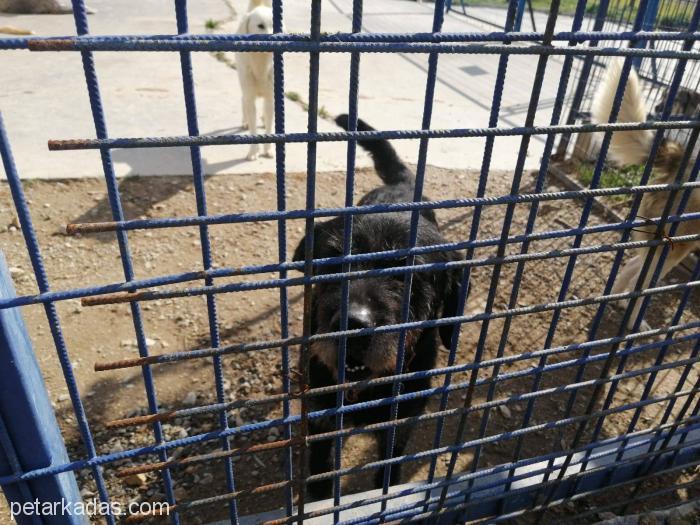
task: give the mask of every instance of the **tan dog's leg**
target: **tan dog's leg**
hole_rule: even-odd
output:
[[[618,294],[632,291],[637,281],[647,253],[645,248],[627,262],[618,273],[617,277],[611,292],[613,294]],[[638,300],[633,313],[627,323],[627,328],[631,329],[636,318],[636,314],[642,301]],[[643,320],[639,328],[643,331],[649,329],[649,325]],[[622,301],[619,306],[626,308],[630,301]]]
[[[273,119],[273,98],[272,93],[268,93],[264,99],[264,121],[265,131],[268,135],[272,133]],[[271,149],[273,144],[267,143],[263,147],[263,157],[272,157]]]
[[[249,91],[243,93],[243,105],[245,116],[250,136],[257,134],[255,96]],[[247,160],[255,160],[258,156],[259,144],[251,144],[247,156]]]
[[[636,277],[637,277],[641,269],[646,252],[645,250],[643,253],[639,253],[636,255],[623,265],[622,269],[618,271],[615,282],[611,291],[612,294],[619,294],[631,290],[634,286]]]
[[[673,248],[668,251],[663,267],[660,272],[657,284],[662,281],[667,274],[671,270],[685,258],[695,247],[695,243],[677,243]],[[652,262],[640,290],[644,290],[649,287],[652,277],[656,270],[663,250],[663,246],[659,246],[655,251]],[[636,302],[633,310],[626,327],[631,330],[638,316],[644,297],[639,297]],[[646,254],[646,250],[643,257],[640,257],[639,263],[638,276],[643,265]],[[649,329],[649,325],[643,320],[640,326],[641,330]],[[633,288],[636,284],[636,280],[632,284]]]
[[[655,271],[659,261],[662,248],[660,247],[655,250],[653,258],[643,282],[638,290],[644,290],[648,288],[652,277]],[[648,253],[648,249],[646,249],[638,256],[638,260],[635,263],[635,272],[630,281],[628,291],[632,291],[636,288],[643,265]],[[638,297],[626,325],[628,330],[632,330],[645,297]],[[652,327],[645,320],[641,320],[639,328],[642,331],[648,330]]]

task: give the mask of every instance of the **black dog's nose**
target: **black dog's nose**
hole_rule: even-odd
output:
[[[354,330],[366,328],[370,328],[375,325],[371,310],[367,306],[359,304],[351,303],[348,310],[348,330]],[[331,326],[334,331],[340,330],[341,320],[339,311],[334,316],[331,322]]]
[[[372,315],[370,309],[363,305],[351,304],[348,313],[348,329],[356,329],[369,328],[374,325]]]

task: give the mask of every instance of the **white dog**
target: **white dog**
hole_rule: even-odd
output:
[[[265,130],[268,134],[272,132],[273,108],[273,56],[271,52],[241,52],[236,54],[236,64],[241,90],[244,127],[248,129],[250,134],[257,134],[257,124],[256,101],[258,97],[263,98],[263,115]],[[243,17],[236,33],[243,34],[272,34],[272,13],[269,0],[250,0],[249,10]],[[251,144],[247,157],[248,161],[258,158],[259,144]],[[271,143],[263,146],[263,156],[271,157]]]

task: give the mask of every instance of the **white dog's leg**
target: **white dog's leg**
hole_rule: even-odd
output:
[[[248,126],[249,134],[252,135],[257,134],[255,97],[248,93],[244,92],[243,97],[244,116]],[[258,156],[259,144],[251,144],[247,156],[247,160],[255,160]]]
[[[625,292],[631,289],[634,285],[635,281],[633,280],[638,275],[641,268],[641,264],[643,263],[643,257],[641,254],[637,254],[626,263],[623,266],[618,272],[615,282],[611,291],[612,294],[617,294]]]
[[[662,281],[669,271],[682,261],[694,248],[694,243],[679,243],[669,250],[665,261],[663,267],[660,272],[657,284]],[[652,277],[656,270],[663,250],[663,246],[659,246],[655,251],[652,262],[646,275],[641,289],[643,290],[649,287]],[[627,324],[627,328],[631,330],[636,320],[642,305],[644,298],[642,297],[637,299],[635,306]],[[645,252],[644,257],[639,257],[637,275],[639,274],[643,265],[646,254]],[[649,324],[643,320],[640,325],[640,330],[645,330],[649,329]],[[632,288],[636,283],[636,279],[631,285]]]
[[[633,290],[638,278],[646,256],[647,250],[643,250],[623,265],[622,269],[619,271],[612,289],[610,293],[615,294],[625,293]],[[632,328],[641,304],[641,299],[638,299],[636,304],[635,309],[627,323],[627,328],[630,329]],[[643,331],[649,329],[649,325],[643,320],[639,329]],[[628,299],[619,303],[621,307],[626,308],[629,303]]]
[[[634,258],[630,263],[633,263],[631,268],[626,291],[633,291],[637,284],[639,277],[641,271],[648,252],[648,250],[644,250],[643,253]],[[660,257],[660,250],[656,249],[653,259],[643,283],[639,290],[644,290],[649,286],[652,276]],[[639,314],[644,297],[638,297],[626,325],[628,330],[632,330]],[[639,328],[642,332],[651,328],[647,321],[642,318]]]
[[[242,115],[241,128],[245,130],[249,129],[248,124],[246,113],[246,102],[244,97],[241,97],[242,111]]]
[[[273,119],[273,100],[272,93],[270,93],[265,96],[264,101],[264,121],[265,131],[268,135],[272,133]],[[271,148],[272,150],[272,144],[266,143],[263,147],[264,150],[263,155],[265,157],[272,157]]]

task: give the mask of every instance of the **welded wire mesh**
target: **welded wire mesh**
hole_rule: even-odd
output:
[[[604,56],[596,57],[593,56],[574,60],[574,73],[577,83],[567,104],[568,122],[589,121],[591,104],[597,88],[600,84],[609,58]],[[637,59],[634,63],[640,78],[643,82],[644,100],[651,118],[660,118],[675,72],[675,64],[671,61],[660,61],[651,56]],[[639,6],[636,2],[616,1],[593,3],[587,8],[591,16],[587,18],[583,26],[586,31],[619,32],[632,30]],[[642,24],[643,29],[651,31],[683,31],[690,23],[696,2],[686,1],[662,1],[655,2]],[[680,119],[695,117],[698,108],[697,96],[700,80],[700,73],[697,63],[692,62],[687,65],[675,103],[669,116]],[[648,44],[651,49],[680,50],[682,45],[679,41],[658,41]],[[668,131],[667,138],[686,143],[689,138],[689,130]],[[596,45],[605,46],[614,45],[613,41],[602,41]]]
[[[411,522],[425,519],[550,522],[593,519],[599,510],[629,511],[659,507],[697,496],[698,404],[700,338],[697,295],[700,267],[659,282],[661,267],[675,245],[700,241],[700,232],[676,236],[677,224],[700,219],[700,210],[687,206],[697,183],[698,161],[692,153],[699,127],[694,114],[672,119],[672,102],[694,72],[700,10],[694,2],[578,2],[561,29],[560,0],[552,1],[542,32],[513,32],[519,2],[509,2],[503,32],[444,33],[445,0],[435,1],[431,24],[423,33],[375,34],[363,31],[363,1],[353,0],[351,33],[322,33],[323,1],[311,0],[308,33],[283,34],[284,2],[272,0],[274,35],[190,35],[186,0],[175,0],[177,35],[90,37],[84,3],[73,1],[77,37],[5,39],[1,46],[41,52],[80,52],[97,138],[50,141],[50,150],[94,149],[100,152],[112,221],[68,224],[69,235],[114,233],[124,278],[104,285],[65,289],[50,287],[24,192],[3,126],[0,143],[5,171],[40,293],[0,299],[0,309],[39,304],[45,307],[82,443],[67,463],[3,476],[0,486],[72,471],[106,503],[118,496],[108,482],[146,474],[155,494],[168,503],[172,523],[226,517],[236,524],[242,515],[270,509],[266,523],[290,523],[319,518],[345,523]],[[95,360],[95,373],[140,368],[146,405],[95,428],[78,388],[55,304],[79,298],[86,307],[128,304],[137,354]],[[113,137],[108,135],[94,55],[103,52],[179,52],[188,135],[172,137]],[[199,134],[192,52],[274,52],[274,134]],[[114,148],[190,147],[195,215],[126,218],[112,155]],[[360,64],[365,53],[428,54],[424,100],[419,130],[358,131]],[[212,214],[206,202],[217,199],[204,177],[201,147],[254,143],[275,143],[274,207]],[[444,55],[487,54],[498,64],[487,128],[431,129],[440,58]],[[413,202],[357,205],[360,183],[355,165],[357,140],[419,140]],[[362,382],[319,386],[309,381],[311,345],[333,340],[342,372],[349,340],[399,333],[394,372]],[[184,272],[143,278],[134,271],[131,234],[146,231],[154,243],[164,231],[196,230],[202,265]],[[143,308],[159,308],[179,300],[206,313],[207,336],[196,344],[154,354],[149,349]],[[599,186],[612,130],[651,129],[657,134],[641,183],[629,188]],[[356,329],[348,323],[349,292],[356,281],[391,276],[403,280],[400,322]],[[570,191],[548,180],[550,156],[562,134],[605,131],[588,188]],[[350,53],[348,132],[318,132],[320,60],[323,53]],[[428,148],[433,138],[482,138],[483,164],[450,182],[453,190],[421,200],[439,174],[428,166]],[[268,224],[275,247],[265,260],[250,264],[215,265],[211,231],[219,227],[241,228]],[[415,275],[456,271],[462,284],[456,315],[414,320],[409,303]],[[404,249],[353,254],[351,239],[356,216],[408,212],[412,224]],[[276,329],[229,339],[220,306],[230,296],[275,293]],[[209,395],[191,403],[162,407],[154,374],[193,360],[212,368]],[[536,70],[523,126],[503,126],[498,119],[509,62],[515,54],[536,56]],[[641,58],[640,77],[667,89],[662,107],[645,123],[615,123],[629,71]],[[284,59],[290,52],[308,55],[308,119],[306,132],[285,131]],[[602,64],[612,56],[622,56],[625,64],[608,125],[580,124]],[[341,204],[321,207],[317,146],[326,141],[348,142],[344,192]],[[432,369],[406,373],[410,333],[442,326],[458,327]],[[672,130],[687,131],[689,146],[673,184],[653,184],[650,169],[662,140]],[[330,282],[342,282],[340,330],[320,334],[312,324],[313,286]],[[254,372],[280,385],[261,396],[248,396],[245,372],[234,391],[227,383],[227,366],[238,369],[259,354],[270,364]],[[633,292],[612,294],[613,284],[627,253],[649,246],[642,273],[654,276],[647,287],[640,278]],[[344,218],[340,255],[314,259],[314,225],[330,217]],[[308,144],[303,200],[288,202],[287,144]],[[439,210],[446,244],[425,247],[417,243],[418,216],[426,209]],[[496,139],[506,136],[521,137],[515,162],[507,177],[490,169]],[[537,122],[543,79],[554,60],[562,67],[549,124]],[[678,204],[654,219],[636,216],[643,194],[683,195]],[[377,460],[344,443],[380,432],[387,434],[387,458]],[[312,474],[307,471],[311,443],[333,442],[332,471]],[[626,195],[630,204],[622,221],[595,212],[596,197]],[[368,425],[349,426],[345,416],[384,406],[390,407],[388,420]],[[391,395],[368,402],[352,402],[351,390],[391,384]],[[398,427],[415,426],[412,448],[395,458],[392,446]],[[333,498],[310,504],[307,484],[331,479]],[[544,150],[538,170],[524,168],[532,138],[543,138]],[[424,413],[401,419],[397,407],[416,398],[429,399]],[[461,250],[458,261],[420,264],[420,254]],[[390,468],[403,463],[409,484],[390,487]],[[178,420],[203,420],[197,432],[174,433]],[[124,451],[109,446],[113,432],[135,437]],[[311,434],[308,422],[331,417],[334,429]],[[333,395],[335,407],[313,411],[312,398]],[[202,485],[185,492],[175,489],[195,471]],[[306,234],[302,261],[292,261],[289,249]],[[631,229],[656,227],[648,240],[632,241]],[[405,384],[429,377],[430,388],[406,392]],[[383,472],[380,489],[365,493],[375,472]],[[133,522],[157,517],[152,512],[130,516]],[[251,476],[255,463],[270,477]],[[637,301],[643,304],[637,319],[631,319]]]

